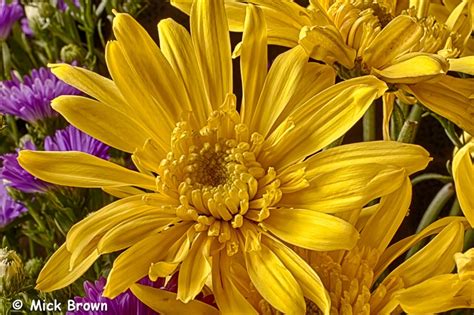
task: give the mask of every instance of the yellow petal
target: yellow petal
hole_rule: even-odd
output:
[[[19,153],[18,161],[23,168],[35,176],[41,179],[55,184],[76,187],[97,188],[111,186],[136,186],[153,190],[155,187],[155,181],[154,177],[144,175],[86,153],[76,151],[50,152],[32,151],[24,150]]]
[[[461,280],[474,280],[474,248],[471,248],[464,253],[457,253],[453,256],[456,262],[457,272],[458,273]]]
[[[224,9],[224,5],[222,1],[198,0],[193,3],[191,10],[190,19],[191,35],[194,46],[197,50],[197,58],[202,70],[204,79],[212,108],[216,109],[222,104],[227,94],[232,92],[232,66],[229,33],[226,14]]]
[[[401,15],[396,17],[386,26],[377,35],[370,45],[362,52],[363,61],[371,67],[381,69],[391,64],[394,59],[410,51],[410,49],[420,44],[419,42],[423,35],[423,28],[417,23],[415,19],[407,15]]]
[[[137,78],[136,70],[132,69],[120,45],[117,41],[108,41],[106,48],[106,60],[110,74],[121,92],[133,108],[136,116],[139,116],[143,122],[143,126],[151,128],[150,130],[163,148],[165,143],[169,143],[170,136],[176,122],[179,121],[172,109],[169,110],[157,103],[157,99],[150,95],[150,87],[142,83],[141,79]]]
[[[251,132],[255,131],[265,136],[268,134],[274,123],[293,95],[297,87],[304,72],[304,67],[307,62],[307,57],[302,48],[298,46],[278,56],[273,63],[267,76],[259,99],[254,111],[251,113],[251,121],[249,128]]]
[[[272,252],[276,254],[281,261],[292,274],[301,286],[304,296],[306,297],[316,304],[322,312],[326,315],[330,314],[331,300],[321,280],[314,270],[304,260],[288,247],[278,241],[273,240],[273,241],[266,237],[262,238],[262,242],[270,248]]]
[[[131,153],[137,148],[143,146],[146,140],[151,137],[146,130],[142,129],[140,124],[130,118],[123,113],[94,100],[79,96],[60,96],[52,101],[51,107],[65,117],[68,122],[95,138],[103,142],[120,150]]]
[[[310,209],[316,211],[330,213],[337,213],[356,210],[363,207],[369,202],[379,197],[390,193],[400,187],[406,176],[405,170],[380,164],[366,164],[345,167],[333,170],[332,172],[322,173],[310,180],[310,186],[303,190],[298,191],[294,193],[284,194],[279,203],[280,206]]]
[[[264,85],[268,67],[267,56],[267,41],[265,20],[261,9],[253,5],[247,5],[247,11],[241,49],[241,58],[240,62],[242,77],[243,94],[241,114],[242,122],[249,125],[255,113],[260,94]]]
[[[389,129],[390,120],[393,110],[394,103],[395,97],[394,93],[385,93],[383,96],[383,139],[386,140],[390,140],[390,127]]]
[[[158,24],[161,51],[177,74],[178,78],[183,81],[187,92],[191,101],[191,105],[193,109],[193,113],[197,115],[200,126],[205,125],[208,115],[212,110],[205,86],[204,81],[197,59],[194,46],[192,42],[191,37],[187,30],[182,26],[171,19],[163,19]]]
[[[284,241],[297,246],[308,249],[322,251],[326,251],[342,249],[350,249],[354,247],[359,237],[358,233],[353,226],[345,221],[334,216],[312,210],[300,209],[277,208],[271,211],[270,217],[265,220],[261,223],[263,227],[267,229],[273,234]]]
[[[440,75],[447,73],[449,65],[446,59],[434,54],[427,54],[417,53],[415,54],[410,54],[409,57],[404,56],[403,60],[397,61],[393,64],[380,70],[373,68],[371,69],[371,73],[389,83],[401,83],[412,84],[432,79]]]
[[[142,302],[157,312],[164,314],[177,315],[181,314],[210,315],[217,315],[221,313],[218,310],[210,305],[196,300],[191,301],[186,304],[176,299],[176,293],[150,287],[138,284],[132,284],[131,289],[132,293]]]
[[[456,191],[457,196],[462,210],[465,216],[471,225],[471,227],[474,227],[474,202],[473,198],[474,194],[474,169],[471,157],[471,152],[474,151],[474,143],[469,143],[458,151],[454,157],[452,168]]]
[[[221,251],[213,256],[212,265],[212,288],[218,307],[222,314],[259,314],[242,293],[238,289],[235,283],[232,281],[230,265],[231,264],[229,256]]]
[[[182,112],[192,110],[191,103],[183,83],[178,77],[171,66],[163,55],[158,47],[142,26],[128,14],[117,14],[113,21],[113,31],[120,49],[123,54],[128,65],[128,71],[114,80],[124,96],[128,101],[132,101],[138,107],[150,106],[150,111],[156,111],[154,118],[159,117],[162,112],[171,113],[174,122],[178,122]]]
[[[147,237],[136,243],[118,256],[115,260],[112,268],[109,274],[103,296],[113,298],[123,292],[148,273],[149,268],[153,262],[157,262],[164,259],[170,246],[185,233],[192,225],[180,223],[166,230]]]
[[[471,35],[472,29],[474,24],[473,20],[474,9],[471,1],[464,0],[459,2],[459,3],[452,11],[445,22],[446,25],[449,30],[456,33],[456,34],[460,38],[458,39],[464,46]]]
[[[304,73],[292,97],[279,116],[276,122],[275,122],[271,131],[273,131],[275,127],[279,125],[294,111],[314,96],[335,84],[336,77],[336,73],[333,67],[327,65],[314,62],[309,62],[305,64]]]
[[[364,142],[344,145],[332,148],[319,153],[311,157],[305,162],[307,166],[306,171],[308,180],[321,173],[332,172],[337,169],[358,165],[370,164],[374,163],[377,164],[389,165],[405,169],[410,175],[425,168],[432,159],[423,147],[416,145],[402,143],[394,141],[375,141],[366,143]]]
[[[377,278],[393,261],[410,248],[421,240],[427,237],[438,233],[451,223],[463,223],[467,228],[467,222],[464,217],[449,216],[440,219],[431,224],[427,227],[418,233],[402,240],[390,246],[383,252],[375,269],[374,270],[375,278]]]
[[[404,311],[410,314],[421,314],[442,313],[450,310],[464,308],[474,308],[473,282],[461,282],[456,274],[446,274],[431,278],[419,284],[397,292],[394,297],[398,302]]]
[[[253,284],[262,297],[276,309],[283,313],[304,314],[306,309],[305,303],[302,290],[300,286],[294,277],[277,256],[266,246],[262,244],[260,250],[255,250],[248,252],[243,251],[248,272]]]
[[[467,57],[458,58],[448,59],[449,63],[449,71],[453,71],[465,73],[470,75],[474,75],[474,56],[465,56]]]
[[[120,198],[118,199],[125,198],[131,196],[144,194],[145,192],[142,190],[130,186],[126,186],[124,187],[106,187],[102,188],[103,191],[115,197]]]
[[[392,271],[382,283],[386,283],[391,277],[400,277],[403,281],[406,287],[417,284],[431,277],[445,273],[449,273],[453,268],[455,264],[453,257],[454,254],[463,249],[464,229],[462,223],[452,223],[445,228],[432,240],[428,244],[415,254]]]
[[[412,191],[411,190],[411,184],[409,178],[407,177],[400,188],[388,195],[381,198],[380,204],[377,211],[369,220],[361,233],[361,238],[358,244],[358,246],[370,248],[375,248],[379,250],[379,252],[383,252],[392,240],[395,234],[398,230],[406,215],[411,202]]]
[[[324,62],[330,64],[337,62],[350,69],[354,67],[354,62],[356,55],[356,51],[345,44],[343,39],[337,28],[331,25],[327,25],[325,26],[314,26],[310,27],[306,26],[302,28],[299,37],[299,43],[305,50],[310,57]]]
[[[36,289],[47,292],[53,291],[67,286],[72,283],[86,272],[99,256],[98,251],[94,251],[73,268],[69,269],[69,262],[71,255],[67,250],[64,243],[50,258],[41,271],[37,279]]]
[[[423,82],[408,86],[403,86],[403,88],[411,93],[424,105],[434,112],[448,119],[471,134],[474,134],[474,98],[473,94],[474,88],[474,80],[466,79],[453,78],[449,76],[443,76],[435,82]]]
[[[187,303],[196,297],[201,292],[208,277],[211,273],[210,251],[211,239],[207,237],[207,235],[201,233],[194,242],[186,258],[183,262],[180,268],[178,280],[178,285],[177,298],[183,302]]]
[[[276,129],[265,142],[264,147],[272,147],[270,155],[261,157],[262,161],[268,161],[277,168],[282,168],[287,165],[293,164],[318,151],[340,137],[358,121],[375,99],[383,95],[387,87],[383,82],[372,76],[365,76],[339,83],[327,89],[313,97],[290,114],[289,118]],[[284,132],[288,132],[284,137],[278,136]]]

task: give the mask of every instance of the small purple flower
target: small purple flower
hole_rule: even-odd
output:
[[[58,0],[57,5],[57,6],[59,10],[64,12],[65,11],[68,9],[68,5],[65,0]],[[80,7],[80,3],[79,0],[71,0],[71,1],[76,7]]]
[[[52,137],[46,137],[44,143],[44,147],[46,151],[79,151],[91,154],[103,159],[109,159],[108,151],[109,147],[98,140],[89,136],[73,126],[69,126],[64,129],[56,131],[55,135]]]
[[[44,143],[45,150],[50,151],[79,151],[91,154],[103,159],[109,159],[108,153],[109,147],[100,141],[93,138],[72,126],[69,126],[64,129],[56,131],[55,135],[46,137]],[[17,161],[18,153],[9,153],[2,156],[3,164],[0,170],[0,177],[3,178],[5,185],[26,193],[42,193],[47,191],[52,185],[41,180],[35,177],[22,168]],[[36,150],[36,146],[30,141],[26,141],[23,146],[23,149]]]
[[[50,186],[51,185],[35,177],[21,167],[17,161],[18,153],[9,153],[2,156],[1,159],[3,162],[2,168],[0,170],[0,177],[2,178],[5,185],[26,193],[42,193],[47,191]],[[24,145],[24,149],[32,150],[36,150],[36,147],[32,141],[26,141]]]
[[[123,314],[146,315],[151,315],[158,314],[135,297],[129,289],[112,300],[102,296],[106,282],[105,278],[102,277],[93,283],[85,280],[84,285],[85,297],[75,297],[74,299],[76,303],[105,303],[107,306],[107,311],[76,311],[66,313],[69,315],[90,315]],[[157,282],[153,282],[146,277],[138,283],[145,285],[156,287],[162,286],[164,281],[161,277]]]
[[[13,0],[10,4],[6,4],[6,0],[0,0],[0,41],[5,40],[9,35],[11,31],[13,24],[20,19],[23,15],[23,10],[17,0]]]
[[[30,26],[29,22],[27,18],[22,18],[21,21],[21,27],[22,31],[25,35],[30,36],[30,37],[34,35],[34,33]]]
[[[57,116],[57,114],[50,106],[51,101],[58,96],[63,95],[76,95],[81,93],[79,91],[56,78],[48,68],[41,68],[39,69],[34,69],[29,76],[25,76],[22,81],[15,77],[12,80],[0,82],[0,113],[10,114],[18,117],[28,122],[33,123],[48,118]]]
[[[3,184],[0,181],[0,228],[3,228],[23,213],[28,210],[21,204],[13,200],[8,194]]]

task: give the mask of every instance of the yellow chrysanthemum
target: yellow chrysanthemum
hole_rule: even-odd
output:
[[[75,126],[110,145],[131,153],[137,172],[80,152],[20,152],[19,161],[24,168],[41,179],[62,185],[103,188],[121,199],[90,215],[72,227],[66,241],[48,261],[38,278],[37,289],[49,291],[67,286],[84,273],[100,255],[122,250],[109,274],[104,296],[114,297],[130,287],[144,301],[160,301],[160,297],[148,293],[134,283],[147,274],[153,279],[167,276],[179,270],[177,298],[203,313],[212,312],[212,308],[192,300],[206,285],[211,288],[222,313],[254,313],[258,307],[246,299],[239,277],[235,276],[236,266],[241,266],[239,273],[251,280],[253,286],[272,307],[286,313],[303,313],[306,306],[305,297],[323,309],[328,309],[329,299],[316,273],[285,244],[316,250],[351,249],[358,240],[358,232],[350,223],[332,214],[344,214],[360,209],[371,200],[390,193],[402,184],[407,175],[424,168],[430,158],[422,147],[389,142],[378,142],[347,145],[319,152],[346,132],[363,114],[372,101],[386,91],[386,84],[370,75],[334,85],[335,72],[328,66],[311,63],[301,47],[296,47],[277,57],[267,74],[267,41],[263,15],[260,9],[249,5],[244,32],[241,61],[243,96],[239,111],[232,90],[232,63],[228,27],[223,2],[202,0],[195,2],[191,10],[191,34],[174,21],[167,19],[159,23],[160,49],[132,17],[119,13],[112,24],[116,40],[108,43],[106,53],[107,64],[113,81],[81,68],[65,65],[53,65],[52,70],[58,77],[96,99],[65,95],[53,101],[53,107]]]
[[[356,221],[361,237],[354,249],[347,251],[315,252],[303,249],[296,250],[311,266],[319,275],[331,299],[330,314],[401,314],[403,310],[409,314],[419,314],[438,313],[460,308],[474,308],[474,249],[470,249],[464,254],[459,253],[463,249],[464,230],[467,226],[465,218],[459,217],[446,217],[435,222],[417,234],[404,239],[392,245],[388,246],[408,211],[411,199],[411,185],[407,179],[403,186],[393,193],[382,198],[379,204],[363,210],[362,214],[353,213],[352,219]],[[434,235],[433,239],[421,250],[383,277],[382,281],[376,282],[382,274],[386,274],[386,269],[402,254],[419,241]],[[321,314],[321,308],[309,302],[307,314]],[[457,274],[451,274],[451,272],[456,262]],[[267,313],[272,314],[276,312],[267,306]]]
[[[472,160],[474,157],[474,141],[469,134],[465,133],[463,138],[468,141],[459,151],[455,152],[454,159],[453,157],[452,171],[456,189],[456,194],[458,198],[461,209],[472,227],[474,227],[474,166]]]
[[[434,16],[429,15],[430,4],[429,0],[422,0],[406,2],[375,0],[371,1],[363,0],[310,1],[310,5],[306,8],[291,1],[250,0],[252,1],[225,0],[231,31],[242,31],[246,2],[251,2],[262,8],[266,18],[269,37],[269,43],[290,47],[301,45],[311,57],[337,67],[342,77],[355,77],[371,73],[397,89],[396,94],[405,101],[411,100],[405,93],[413,95],[424,105],[433,111],[445,117],[467,131],[474,133],[474,81],[470,79],[462,79],[446,75],[451,70],[474,74],[474,56],[463,54],[471,44],[473,0],[462,0],[444,21],[437,21]],[[393,91],[384,96],[385,115],[384,138],[389,139],[387,123],[393,107]],[[188,13],[190,2],[185,0],[173,0],[173,5]]]

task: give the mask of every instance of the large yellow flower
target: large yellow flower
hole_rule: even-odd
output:
[[[83,69],[66,65],[55,65],[52,70],[58,77],[93,97],[67,96],[56,99],[52,106],[75,126],[108,144],[130,153],[138,171],[133,171],[81,152],[20,152],[19,163],[37,177],[57,184],[84,187],[100,187],[121,199],[88,216],[69,230],[66,241],[48,261],[38,278],[37,289],[49,291],[67,286],[84,273],[100,255],[122,250],[109,274],[104,296],[114,297],[130,287],[141,297],[134,283],[147,274],[153,279],[170,275],[179,269],[177,299],[201,309],[206,307],[192,300],[206,285],[211,288],[221,311],[225,313],[254,313],[257,306],[245,299],[238,277],[232,275],[237,263],[262,297],[275,308],[283,312],[303,313],[306,306],[305,297],[326,311],[329,306],[329,299],[316,273],[285,244],[316,250],[351,249],[358,240],[358,232],[350,223],[334,215],[359,210],[370,201],[393,191],[402,184],[407,175],[424,168],[430,159],[422,147],[389,142],[378,142],[347,145],[319,152],[342,135],[361,117],[368,106],[386,90],[386,85],[371,75],[334,85],[335,72],[328,66],[308,62],[307,56],[301,47],[296,47],[277,57],[267,74],[266,31],[262,11],[250,5],[245,25],[241,61],[243,96],[239,111],[232,93],[232,63],[228,27],[223,2],[203,0],[195,2],[191,10],[191,34],[171,19],[159,22],[160,50],[136,21],[126,14],[118,14],[113,23],[116,40],[108,43],[106,53],[107,64],[113,81]]]
[[[362,0],[311,1],[307,9],[291,1],[250,0],[252,1],[226,0],[230,28],[234,31],[242,31],[246,1],[256,4],[264,10],[269,36],[269,43],[290,47],[300,44],[311,57],[336,67],[342,77],[355,77],[367,74],[372,74],[388,83],[404,101],[408,101],[406,93],[413,95],[424,105],[433,111],[445,117],[469,132],[474,133],[474,81],[470,79],[462,79],[447,75],[448,70],[460,71],[474,75],[474,55],[463,56],[471,50],[467,49],[471,43],[473,0],[462,0],[443,21],[438,21],[430,14],[430,0],[409,1],[410,8],[403,8],[409,2],[376,0],[372,1]],[[392,110],[394,98],[391,91],[384,98],[386,109],[386,123]],[[189,13],[189,0],[173,0],[173,4],[184,11]],[[387,126],[384,127],[384,137],[389,138]]]
[[[331,314],[399,314],[403,311],[412,314],[438,313],[458,308],[474,308],[474,273],[473,259],[474,249],[469,250],[464,257],[459,252],[463,250],[464,231],[468,226],[464,217],[446,217],[433,223],[417,234],[406,238],[392,245],[388,246],[408,212],[411,200],[411,183],[407,180],[398,190],[382,198],[378,205],[365,209],[360,216],[354,215],[353,219],[360,232],[361,236],[354,249],[347,251],[335,251],[324,253],[305,250],[299,250],[300,255],[317,271],[331,298]],[[419,241],[432,235],[436,235],[426,246],[390,272],[388,268],[396,259]],[[451,274],[456,261],[458,265],[458,274]],[[382,281],[378,278],[384,274]]]

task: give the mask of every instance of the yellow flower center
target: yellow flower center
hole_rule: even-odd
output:
[[[240,118],[236,111],[219,110],[212,113],[206,126],[198,131],[192,129],[189,122],[179,122],[172,135],[171,150],[161,162],[158,170],[157,185],[159,191],[179,200],[180,204],[176,211],[176,216],[184,221],[193,221],[195,230],[199,232],[207,232],[208,236],[217,237],[219,242],[226,245],[228,255],[234,255],[242,246],[242,234],[236,233],[239,229],[246,229],[245,237],[261,230],[260,223],[270,216],[270,210],[281,200],[282,192],[280,188],[281,180],[273,167],[263,168],[257,157],[262,153],[263,137],[257,133],[249,134],[248,126],[240,123]],[[298,180],[292,182],[291,186],[306,187],[300,182],[304,180],[304,175]]]
[[[331,314],[378,314],[388,302],[392,293],[399,289],[403,288],[403,281],[399,278],[391,278],[385,283],[374,289],[374,269],[379,258],[378,250],[367,248],[360,249],[356,247],[344,255],[341,261],[330,253],[311,252],[304,250],[299,250],[300,254],[305,257],[318,274],[330,295],[331,301]],[[319,311],[315,305],[308,305],[309,314],[319,314]]]

